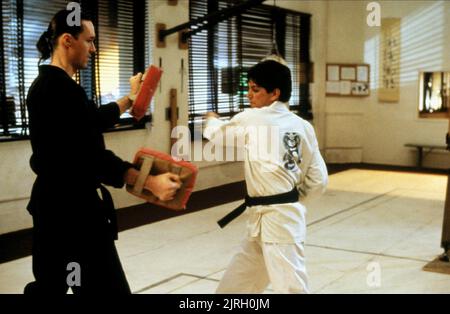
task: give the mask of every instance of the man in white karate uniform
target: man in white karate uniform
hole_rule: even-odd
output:
[[[227,122],[218,119],[217,114],[208,112],[204,136],[213,142],[225,143],[224,136],[236,136],[236,143],[243,142],[247,192],[246,203],[240,207],[241,212],[246,209],[248,215],[247,236],[243,242],[240,250],[232,259],[217,289],[217,293],[262,293],[270,283],[276,293],[309,293],[305,265],[304,243],[306,234],[305,207],[302,203],[304,198],[323,193],[328,181],[327,168],[321,155],[313,127],[306,121],[289,111],[289,101],[292,88],[291,73],[287,66],[272,60],[267,60],[259,63],[250,69],[248,73],[249,86],[248,97],[252,108],[240,113]],[[270,153],[262,155],[261,145],[271,145]],[[224,227],[233,217],[223,218],[219,224]],[[273,150],[274,142],[279,144]],[[261,135],[270,133],[272,136]]]

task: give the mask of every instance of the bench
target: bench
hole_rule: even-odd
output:
[[[403,146],[408,147],[416,148],[418,153],[417,162],[417,166],[420,170],[422,168],[423,158],[434,150],[438,150],[447,151],[447,146],[443,145],[438,145],[422,144],[408,143]],[[424,150],[427,150],[425,155],[423,155]]]

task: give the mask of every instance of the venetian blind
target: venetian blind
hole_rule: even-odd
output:
[[[247,92],[246,70],[271,53],[274,39],[277,43],[278,49],[285,58],[292,72],[293,85],[292,96],[290,102],[291,109],[305,118],[312,119],[311,108],[309,101],[309,33],[310,15],[265,5],[259,5],[241,14],[220,23],[191,37],[189,54],[190,62],[189,72],[190,76],[189,85],[189,118],[191,125],[200,122],[205,113],[213,110],[223,117],[231,117],[249,105],[246,97]],[[236,5],[237,1],[212,1],[190,0],[190,19],[198,18],[229,6]]]
[[[96,41],[97,55],[91,59],[88,69],[79,71],[75,79],[86,89],[88,97],[100,104],[115,100],[127,94],[129,90],[128,78],[137,72],[143,71],[150,62],[151,53],[149,44],[148,19],[149,14],[146,0],[116,0],[112,1],[104,0],[90,1],[82,0],[81,5],[81,10],[93,19],[97,37]],[[38,74],[38,68],[39,54],[36,48],[36,43],[40,35],[47,29],[49,21],[57,11],[66,8],[68,2],[64,0],[7,0],[1,2],[0,9],[1,21],[0,44],[0,140],[10,140],[27,138],[28,132],[28,121],[25,100],[29,87]],[[125,114],[122,120],[131,121]]]

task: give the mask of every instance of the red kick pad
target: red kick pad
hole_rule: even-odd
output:
[[[160,152],[145,148],[142,148],[136,153],[134,161],[135,166],[139,169],[140,173],[134,185],[127,185],[127,191],[136,196],[142,198],[151,203],[174,210],[181,210],[186,209],[186,205],[192,192],[198,171],[197,167],[191,163],[184,161],[175,161],[170,155]],[[161,201],[149,191],[143,188],[148,175],[159,175],[167,172],[171,172],[179,175],[182,182],[182,186],[177,192],[174,199],[170,201]]]
[[[146,113],[151,101],[154,94],[156,90],[162,74],[162,69],[159,68],[153,65],[152,65],[147,69],[147,73],[141,85],[131,110],[131,114],[135,119],[140,120]]]

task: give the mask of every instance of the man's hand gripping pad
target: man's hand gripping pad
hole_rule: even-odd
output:
[[[162,70],[152,64],[147,70],[143,81],[137,94],[131,110],[131,114],[135,119],[140,120],[146,113],[151,101],[154,94],[156,90],[162,74]]]
[[[174,210],[181,210],[186,209],[186,205],[192,192],[198,171],[197,167],[190,163],[185,161],[175,161],[170,155],[149,149],[143,148],[136,153],[134,161],[135,166],[139,169],[140,173],[134,185],[127,185],[127,191],[136,196],[142,198],[151,203]],[[177,192],[174,199],[170,201],[161,201],[149,191],[143,188],[148,175],[159,175],[167,172],[171,172],[180,176],[180,180],[182,181],[182,186]]]

